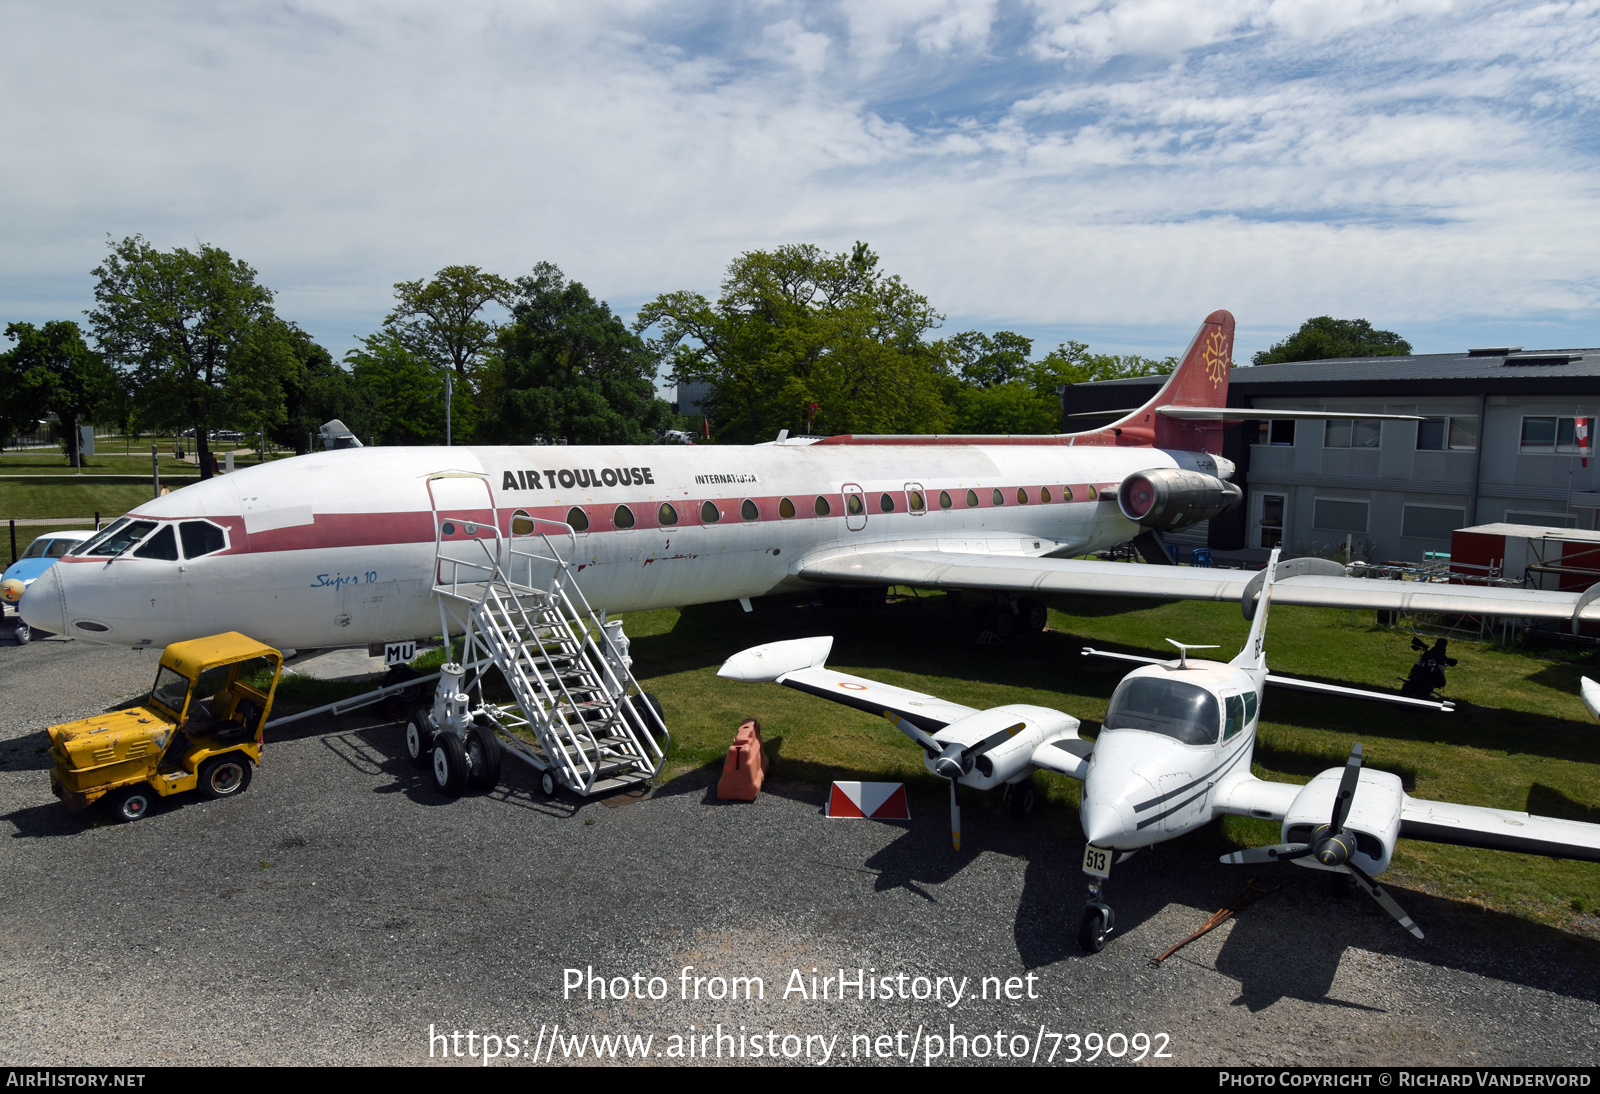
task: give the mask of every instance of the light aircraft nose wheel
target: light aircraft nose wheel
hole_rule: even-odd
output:
[[[1114,927],[1114,912],[1103,901],[1103,884],[1091,884],[1088,902],[1084,908],[1079,937],[1080,946],[1085,953],[1098,953],[1103,950]]]
[[[1014,818],[1025,819],[1033,814],[1036,802],[1035,789],[1032,780],[1028,779],[1020,783],[1008,786],[1007,796]]]

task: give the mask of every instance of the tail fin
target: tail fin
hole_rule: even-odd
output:
[[[1269,612],[1271,592],[1282,548],[1274,548],[1264,573],[1264,581],[1247,641],[1243,649],[1229,664],[1254,669],[1265,669],[1264,640]]]
[[[1191,451],[1221,452],[1223,422],[1179,420],[1155,413],[1158,406],[1220,407],[1225,406],[1235,327],[1234,317],[1224,309],[1211,313],[1201,325],[1179,365],[1156,395],[1146,404],[1108,426],[1073,436],[1073,445],[1147,445]]]

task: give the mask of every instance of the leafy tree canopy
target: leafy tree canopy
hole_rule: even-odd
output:
[[[207,431],[242,420],[271,423],[282,420],[284,383],[292,379],[298,366],[286,325],[273,314],[271,291],[257,283],[255,270],[218,248],[203,244],[195,251],[180,248],[161,253],[138,235],[111,244],[109,258],[94,270],[96,307],[88,313],[93,333],[107,361],[129,375],[143,419],[158,427],[190,426],[195,429],[202,479],[211,475]]]
[[[413,351],[394,330],[382,330],[364,339],[361,348],[349,352],[345,358],[351,369],[354,401],[365,412],[365,431],[350,419],[345,422],[364,440],[371,438],[384,445],[438,445],[445,439],[446,427],[443,377],[431,361]],[[476,408],[471,400],[462,399],[455,406],[455,421],[463,433],[470,432],[476,421]]]
[[[878,271],[879,257],[859,241],[850,253],[830,255],[810,244],[744,253],[731,264],[715,305],[696,293],[681,291],[661,295],[641,309],[635,330],[660,326],[659,348],[672,360],[672,380],[708,380],[713,387],[705,403],[716,438],[737,442],[769,440],[779,427],[801,433],[809,419],[814,431],[832,433],[926,433],[947,430],[950,416],[940,391],[945,364],[939,351],[923,339],[944,318],[899,278]]]
[[[485,273],[475,266],[453,265],[441,269],[433,280],[396,283],[396,308],[384,320],[385,329],[404,346],[412,358],[425,360],[448,372],[444,389],[445,444],[452,442],[454,376],[464,381],[469,395],[476,393],[479,369],[496,342],[498,326],[480,314],[489,303],[508,304],[514,286],[497,275]],[[464,427],[475,418],[475,412],[465,412]],[[468,437],[471,429],[463,427],[461,434]]]
[[[1291,336],[1252,356],[1253,365],[1328,359],[1406,355],[1412,352],[1411,344],[1394,332],[1374,329],[1366,319],[1341,320],[1323,316],[1309,319]]]
[[[655,395],[654,378],[661,358],[658,350],[622,323],[603,301],[596,301],[580,282],[569,282],[555,265],[540,262],[529,275],[517,279],[509,324],[500,331],[498,373],[485,385],[492,407],[478,436],[493,443],[555,443],[559,437],[572,444],[652,443],[671,423],[670,406]]]
[[[101,405],[115,400],[118,379],[99,354],[87,347],[77,323],[70,321],[51,321],[38,328],[29,323],[12,323],[6,327],[5,336],[17,344],[1,356],[0,376],[4,376],[8,395],[3,434],[32,427],[45,414],[55,413],[62,427],[64,452],[80,467],[76,439],[79,425],[94,415]]]
[[[287,333],[292,351],[301,365],[294,378],[285,385],[284,417],[268,432],[275,442],[303,455],[322,424],[335,418],[343,422],[360,438],[370,441],[377,433],[372,413],[372,395],[363,387],[359,386],[349,370],[336,363],[329,352],[298,327],[290,324]]]

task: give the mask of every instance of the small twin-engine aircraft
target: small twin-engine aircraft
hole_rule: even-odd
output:
[[[507,563],[517,540],[556,527],[584,598],[596,609],[612,612],[753,598],[794,587],[898,584],[1000,593],[989,630],[997,634],[1044,626],[1041,592],[1232,600],[1243,595],[1252,575],[1237,571],[1102,562],[1075,557],[1135,540],[1153,562],[1168,561],[1155,536],[1211,518],[1240,502],[1231,463],[1220,455],[1223,424],[1251,413],[1226,406],[1234,317],[1220,309],[1208,316],[1173,374],[1152,401],[1100,429],[1054,436],[940,436],[789,438],[757,446],[346,447],[238,470],[142,504],[60,560],[24,593],[19,612],[32,627],[89,641],[155,647],[236,630],[280,649],[368,645],[437,635],[440,564],[486,551]],[[1577,593],[1357,579],[1308,569],[1280,581],[1280,601],[1308,605],[1556,619],[1600,618],[1600,607]],[[1410,415],[1274,409],[1273,418],[1404,418]]]
[[[1398,837],[1600,862],[1600,825],[1495,809],[1414,799],[1404,793],[1399,776],[1362,767],[1362,745],[1355,744],[1345,767],[1325,770],[1304,786],[1266,781],[1250,773],[1264,688],[1269,684],[1447,710],[1449,705],[1268,674],[1263,644],[1279,556],[1276,550],[1265,572],[1245,648],[1227,664],[1190,658],[1189,650],[1205,648],[1176,642],[1180,655],[1172,661],[1087,650],[1088,654],[1147,663],[1126,676],[1111,697],[1100,733],[1092,743],[1078,737],[1079,719],[1053,709],[1013,703],[983,711],[825,668],[832,638],[802,639],[755,647],[729,657],[719,674],[733,680],[776,683],[884,717],[924,749],[928,771],[950,780],[952,839],[959,850],[961,829],[956,785],[985,789],[1005,784],[1025,809],[1031,802],[1031,774],[1038,768],[1083,781],[1079,818],[1087,841],[1081,866],[1089,878],[1089,898],[1082,917],[1080,943],[1088,953],[1102,950],[1115,922],[1104,896],[1112,865],[1147,847],[1201,827],[1221,815],[1241,815],[1281,822],[1281,844],[1224,855],[1223,863],[1291,862],[1315,869],[1347,874],[1418,939],[1423,933],[1375,879],[1388,868]]]

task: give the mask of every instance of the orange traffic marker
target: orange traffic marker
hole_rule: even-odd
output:
[[[766,775],[766,765],[761,743],[759,722],[749,718],[740,726],[735,740],[729,749],[721,778],[718,784],[717,795],[720,800],[754,801],[758,794]]]

